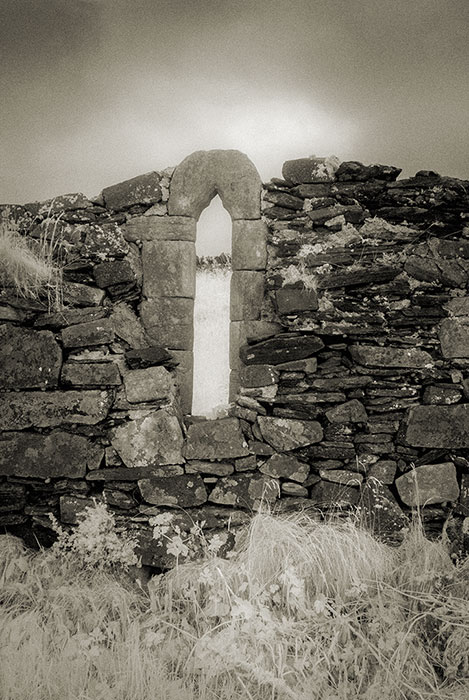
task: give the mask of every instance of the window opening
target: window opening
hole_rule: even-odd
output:
[[[193,385],[192,414],[212,418],[216,418],[223,414],[229,403],[229,388],[230,366],[229,360],[230,314],[231,246],[231,217],[223,207],[220,197],[216,196],[208,207],[202,212],[197,225],[196,252],[197,256],[196,289],[194,309]]]

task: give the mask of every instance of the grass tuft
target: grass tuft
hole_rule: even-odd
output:
[[[351,520],[319,522],[303,514],[276,516],[260,511],[244,531],[229,559],[213,558],[186,563],[151,579],[147,591],[133,584],[129,575],[110,573],[99,567],[78,567],[72,556],[59,557],[50,552],[29,553],[16,538],[0,537],[0,696],[5,700],[174,700],[351,700],[466,700],[469,695],[469,567],[467,561],[453,564],[443,541],[428,542],[418,521],[399,548],[380,543]]]

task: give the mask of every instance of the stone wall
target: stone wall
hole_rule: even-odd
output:
[[[306,507],[313,512],[357,508],[379,536],[396,542],[409,525],[412,508],[420,504],[427,531],[439,533],[445,523],[456,551],[468,546],[469,486],[469,183],[425,171],[408,180],[397,180],[399,169],[309,157],[284,163],[283,177],[262,186],[252,163],[235,150],[192,153],[175,171],[152,172],[106,189],[92,201],[78,193],[28,205],[3,205],[1,212],[25,236],[35,241],[45,231],[59,240],[65,269],[62,310],[49,310],[45,301],[20,297],[6,284],[0,292],[0,523],[12,532],[50,541],[49,511],[71,526],[93,498],[105,498],[121,526],[138,532],[144,564],[164,568],[175,563],[163,540],[153,539],[153,517],[178,527],[186,538],[195,522],[204,520],[208,538],[217,535],[222,553],[263,496],[285,510]],[[229,417],[211,422],[190,416],[196,221],[216,193],[233,219],[233,268],[231,326],[232,406]]]

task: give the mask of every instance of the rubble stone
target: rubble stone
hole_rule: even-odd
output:
[[[449,501],[456,501],[459,496],[459,487],[457,482],[455,466],[451,461],[440,464],[421,465],[397,478],[395,484],[401,500],[408,506],[422,506]]]

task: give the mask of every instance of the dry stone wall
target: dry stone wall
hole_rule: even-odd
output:
[[[70,526],[93,498],[105,498],[121,526],[137,532],[144,565],[163,568],[174,565],[174,556],[153,530],[155,523],[178,528],[195,552],[202,541],[194,535],[194,523],[204,521],[208,539],[225,552],[262,497],[283,510],[305,508],[315,512],[357,509],[380,537],[397,542],[409,525],[412,508],[420,504],[427,531],[438,534],[445,525],[456,552],[469,546],[469,183],[422,170],[414,178],[398,180],[398,168],[308,157],[285,163],[282,175],[263,186],[251,161],[235,150],[193,153],[175,169],[147,174],[107,188],[94,200],[75,193],[43,203],[1,206],[2,218],[33,242],[46,232],[59,240],[64,272],[63,307],[49,310],[46,300],[24,298],[5,280],[0,293],[0,524],[9,530],[47,543],[51,538],[49,512]],[[233,219],[233,278],[231,296],[231,380],[233,404],[227,417],[209,422],[190,415],[196,223],[201,212],[217,193]]]

